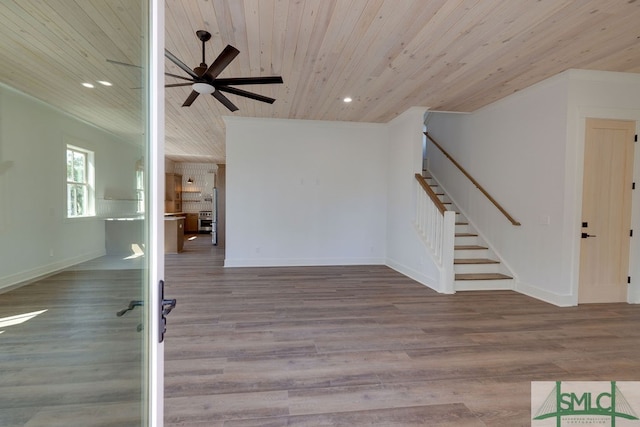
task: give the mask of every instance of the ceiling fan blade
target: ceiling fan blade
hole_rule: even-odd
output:
[[[212,94],[215,98],[231,111],[233,112],[238,110],[238,107],[235,105],[225,96],[219,91],[215,90]]]
[[[235,88],[227,86],[217,86],[218,90],[237,95],[245,97],[259,101],[271,104],[275,101],[275,99],[240,89]]]
[[[199,95],[199,93],[195,91],[192,91],[191,93],[185,101],[182,106],[183,107],[187,107],[191,105]]]
[[[168,76],[176,78],[193,82],[193,79],[178,75],[170,73],[165,73],[167,72],[163,73],[167,76]]]
[[[141,69],[143,67],[136,65],[122,62],[109,59],[106,59],[107,62],[118,65],[130,67],[137,68]]]
[[[194,83],[178,83],[176,84],[169,84],[164,86],[165,88],[172,87],[190,86],[194,85],[192,84]]]
[[[199,77],[196,73],[174,55],[166,49],[165,50],[165,56],[169,59],[176,65],[188,74],[195,79],[198,79]]]
[[[264,84],[276,84],[283,83],[283,80],[281,76],[267,76],[263,77],[250,77],[228,78],[215,79],[216,85],[221,85],[225,86],[230,85],[241,85]]]
[[[211,79],[215,79],[231,62],[240,52],[234,47],[228,44],[216,59],[207,70],[205,74],[211,78]]]

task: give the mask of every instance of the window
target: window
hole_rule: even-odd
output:
[[[136,172],[136,189],[137,209],[137,213],[145,213],[144,184],[144,171],[139,169]]]
[[[71,218],[79,217],[94,216],[93,191],[93,153],[89,151],[71,145],[67,145],[66,159],[67,173],[66,199],[67,203],[67,217]]]

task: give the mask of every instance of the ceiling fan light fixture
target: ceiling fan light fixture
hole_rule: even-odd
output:
[[[214,92],[215,91],[215,87],[209,84],[200,82],[195,82],[197,83],[193,83],[192,88],[195,91],[201,94],[210,94]]]

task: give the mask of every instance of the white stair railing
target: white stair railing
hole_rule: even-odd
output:
[[[454,250],[455,228],[455,212],[447,210],[430,186],[420,174],[415,174],[416,182],[416,206],[415,225],[421,237],[430,251],[440,271],[440,291],[444,293],[454,293]]]

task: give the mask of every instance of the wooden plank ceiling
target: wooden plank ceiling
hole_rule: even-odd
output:
[[[225,163],[223,115],[371,122],[387,122],[411,106],[422,106],[437,110],[472,111],[569,68],[575,68],[640,73],[640,1],[594,0],[223,0],[166,0],[166,48],[192,68],[201,62],[201,45],[194,32],[203,28],[214,35],[206,45],[208,65],[228,43],[241,52],[219,77],[283,75],[283,85],[243,86],[248,90],[278,99],[271,105],[228,94],[240,110],[232,113],[210,96],[200,96],[191,107],[180,107],[192,89],[188,87],[166,88],[166,153],[172,160]],[[0,31],[2,51],[0,81],[108,130],[126,136],[141,132],[139,115],[141,75],[139,69],[108,63],[107,59],[133,64],[140,63],[140,7],[132,0],[8,0],[0,3]],[[90,93],[79,85],[83,80],[103,78],[113,81],[114,86]],[[181,75],[186,74],[167,59],[165,72]],[[179,79],[167,75],[166,83],[181,83]],[[341,101],[346,95],[354,99],[349,105]]]

